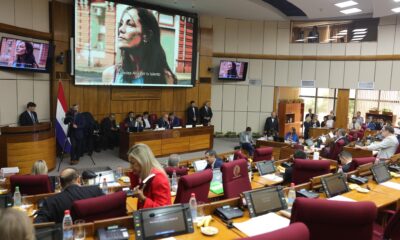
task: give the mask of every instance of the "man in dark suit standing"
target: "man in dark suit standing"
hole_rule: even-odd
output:
[[[159,128],[161,128],[170,129],[171,127],[169,121],[169,116],[168,114],[165,114],[158,120],[158,124],[157,124]]]
[[[264,134],[266,134],[268,136],[277,136],[277,135],[279,131],[279,126],[277,117],[275,112],[272,112],[271,115],[271,117],[268,117],[266,120],[264,128]]]
[[[103,195],[103,193],[98,185],[88,186],[80,186],[80,177],[76,169],[72,168],[65,168],[60,174],[60,180],[61,186],[63,190],[59,193],[44,200],[42,206],[38,211],[37,216],[34,221],[35,223],[50,222],[62,223],[64,215],[64,210],[70,210],[74,201],[79,200],[96,197]]]
[[[207,101],[201,109],[200,107],[200,121],[204,126],[208,126],[210,124],[213,114],[212,110],[210,106],[210,101]]]
[[[80,156],[83,154],[84,140],[84,119],[80,113],[79,112],[79,106],[78,104],[74,104],[71,108],[66,114],[66,116],[64,120],[64,124],[68,124],[69,125],[68,130],[68,137],[70,138],[71,144],[71,154],[70,152],[71,157],[70,164],[73,165],[77,164],[79,161]]]
[[[190,107],[187,110],[187,124],[190,125],[194,125],[198,122],[199,118],[199,112],[197,107],[196,106],[195,101],[191,101],[190,103]]]
[[[117,127],[115,119],[115,115],[116,114],[112,113],[110,115],[102,120],[100,128],[103,135],[106,141],[106,147],[110,149],[112,149],[117,146],[119,145],[119,130]]]
[[[312,109],[310,108],[309,107],[308,112],[305,116],[305,120],[308,116],[309,117],[312,119],[314,118],[314,114],[312,113]]]
[[[37,116],[37,113],[35,112],[36,104],[33,102],[29,102],[27,105],[27,110],[20,114],[19,118],[19,122],[20,126],[30,126],[39,123]]]

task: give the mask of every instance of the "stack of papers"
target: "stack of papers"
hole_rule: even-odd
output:
[[[356,202],[356,201],[350,198],[342,196],[343,195],[337,195],[337,196],[329,198],[328,200],[344,201],[352,202]]]
[[[283,178],[274,174],[267,174],[262,176],[261,177],[263,178],[271,181],[278,182],[282,182],[283,180]]]
[[[265,233],[270,232],[289,226],[290,222],[290,220],[286,218],[280,216],[275,213],[269,213],[264,215],[253,218],[241,223],[233,223],[234,226],[238,229],[245,234],[250,237]]]
[[[383,183],[379,184],[382,185],[383,185],[383,186],[397,190],[400,190],[400,184],[398,183],[388,181]]]

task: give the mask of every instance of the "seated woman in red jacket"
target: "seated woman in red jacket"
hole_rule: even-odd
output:
[[[156,159],[150,148],[144,144],[136,144],[128,150],[128,159],[131,164],[132,172],[134,176],[131,179],[131,183],[133,188],[134,194],[133,196],[138,198],[138,204],[137,209],[148,208],[152,208],[162,206],[171,205],[171,197],[169,180],[162,166]],[[134,181],[135,177],[138,181]]]

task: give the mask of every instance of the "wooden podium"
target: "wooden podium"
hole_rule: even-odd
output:
[[[36,161],[41,159],[46,161],[49,170],[55,168],[56,162],[56,145],[54,129],[49,122],[32,125],[34,126],[1,127],[0,130],[1,133],[0,138],[0,167],[19,167],[20,171],[20,174],[29,174],[34,163]]]

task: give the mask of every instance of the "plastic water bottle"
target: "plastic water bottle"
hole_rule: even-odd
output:
[[[172,175],[171,184],[171,188],[172,192],[177,192],[178,185],[177,182],[177,175],[175,170],[174,170]]]
[[[343,173],[343,169],[342,166],[339,166],[337,172],[338,173]]]
[[[17,187],[16,185],[15,190],[13,197],[14,202],[14,206],[17,206],[18,207],[22,205],[21,197],[21,193],[20,193],[18,185]]]
[[[106,178],[105,179],[104,177],[103,182],[101,187],[104,194],[108,194],[108,186]]]
[[[197,218],[197,202],[195,197],[195,193],[192,193],[189,202],[190,212],[191,210],[192,221],[195,222]]]
[[[293,183],[291,183],[290,188],[288,192],[287,199],[288,207],[291,208],[292,208],[294,202],[296,198],[295,184]]]
[[[72,219],[70,215],[70,211],[65,209],[64,216],[62,224],[63,228],[63,240],[73,240],[73,228],[72,230],[73,223]]]

